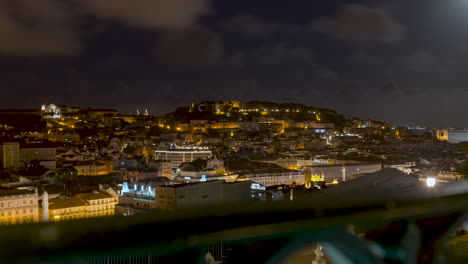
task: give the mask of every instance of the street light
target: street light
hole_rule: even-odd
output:
[[[427,187],[432,188],[434,187],[436,183],[436,179],[431,177],[426,179],[426,183]]]

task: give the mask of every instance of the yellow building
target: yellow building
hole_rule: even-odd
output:
[[[85,201],[78,197],[69,197],[65,198],[58,198],[49,200],[49,213],[50,221],[52,222],[77,219],[86,218],[86,207],[87,205]]]
[[[38,196],[37,189],[31,190],[23,190],[14,188],[0,187],[0,224],[11,224],[30,223],[38,221]]]
[[[114,215],[115,210],[115,206],[117,202],[110,194],[102,192],[94,192],[92,193],[79,194],[78,196],[82,199],[87,203],[86,212],[86,217],[93,217],[110,216]]]
[[[95,161],[81,161],[76,164],[73,167],[77,170],[77,174],[81,176],[96,176],[105,175],[109,173],[108,166],[107,164]]]
[[[53,222],[86,218],[90,218],[114,215],[115,210],[115,206],[117,203],[116,199],[109,194],[102,192],[94,192],[92,193],[87,193],[79,194],[74,197],[60,198],[49,200],[49,220]]]

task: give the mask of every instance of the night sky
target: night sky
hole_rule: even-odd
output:
[[[177,107],[204,100],[223,100],[292,102],[334,109],[348,117],[356,116],[394,122],[399,125],[426,125],[432,127],[468,127],[466,112],[468,97],[468,0],[339,1],[283,0],[228,1],[224,0],[39,0],[0,0],[0,74],[1,108],[37,108],[45,102],[87,107],[115,108],[127,113],[148,108],[149,112],[157,115],[172,111]]]

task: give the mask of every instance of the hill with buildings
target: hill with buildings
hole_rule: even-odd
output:
[[[305,122],[309,121],[324,122],[328,122],[333,123],[335,128],[339,131],[343,129],[349,120],[344,115],[340,114],[333,110],[293,103],[282,103],[259,101],[252,101],[242,104],[238,101],[203,101],[205,102],[195,103],[188,107],[179,107],[173,113],[169,113],[164,117],[180,122],[188,122],[192,120],[225,121],[240,122],[238,121],[249,122],[276,120],[291,120],[295,122]]]

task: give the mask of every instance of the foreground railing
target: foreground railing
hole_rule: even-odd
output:
[[[448,244],[455,231],[467,220],[468,204],[468,195],[459,191],[442,197],[419,200],[395,201],[356,201],[352,202],[338,201],[331,202],[301,201],[260,204],[244,204],[198,209],[167,211],[128,217],[114,217],[53,223],[0,227],[0,263],[205,263],[207,251],[217,260],[226,263],[282,263],[289,257],[303,248],[320,243],[331,260],[337,263],[462,263],[463,256],[451,252]]]

